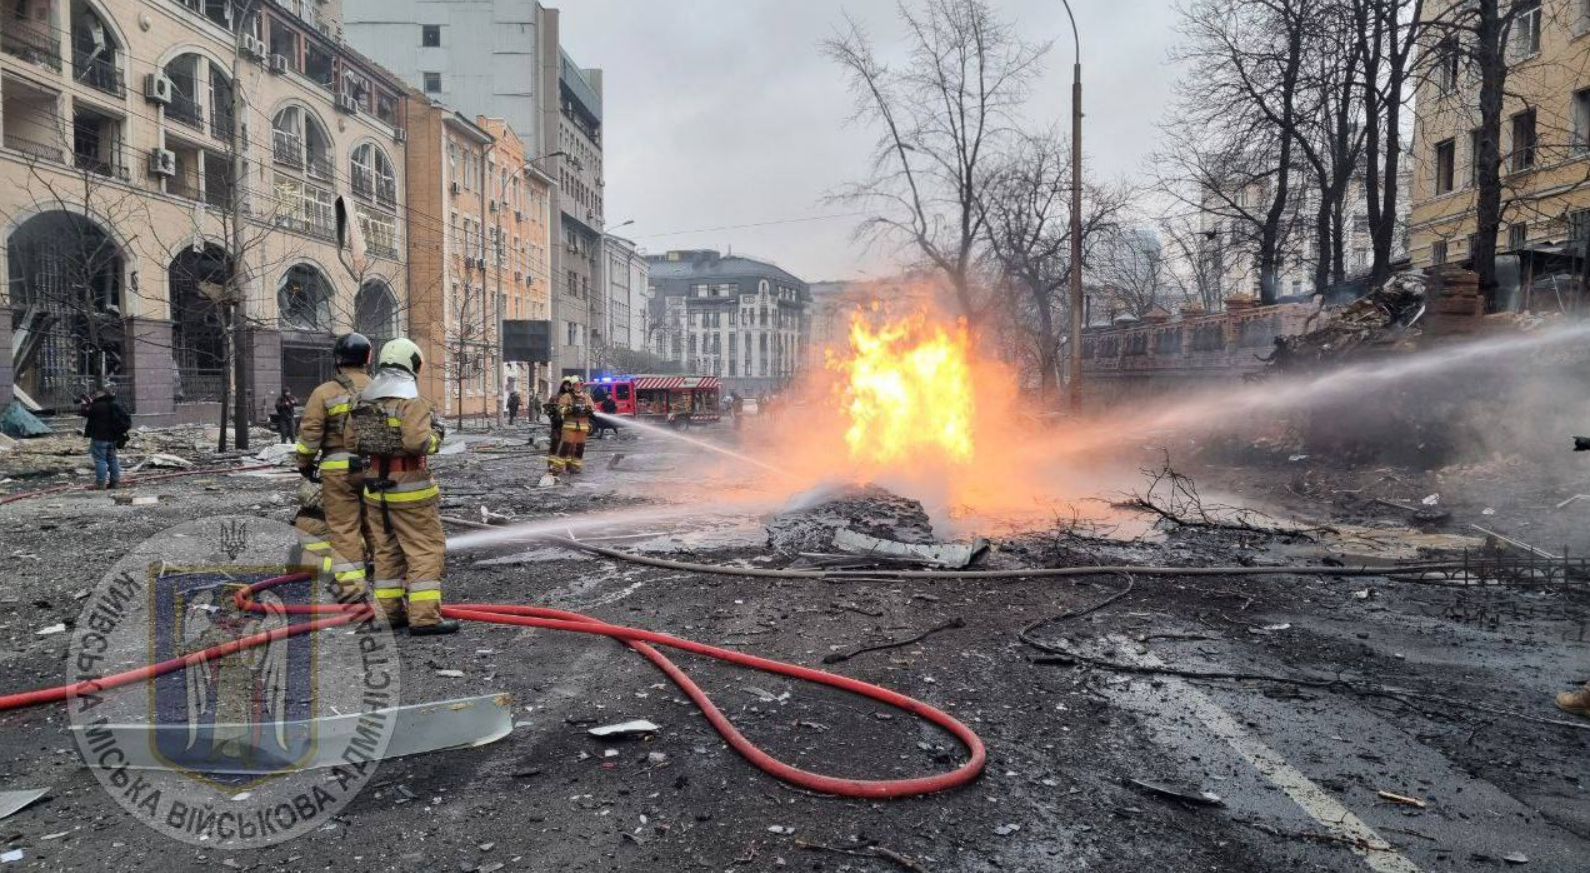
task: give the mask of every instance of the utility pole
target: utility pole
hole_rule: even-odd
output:
[[[242,79],[244,64],[241,50],[233,45],[230,105],[231,117],[231,181],[228,203],[231,236],[228,263],[227,292],[223,310],[230,320],[232,362],[234,447],[240,450],[250,449],[250,422],[248,398],[249,370],[245,345],[246,292],[242,284],[245,237],[244,191],[249,181],[245,148],[247,143],[243,133],[247,107]],[[232,11],[241,16],[241,23],[246,25],[257,3],[250,0]]]
[[[1082,282],[1082,218],[1082,70],[1080,60],[1080,39],[1068,0],[1063,0],[1073,31],[1076,55],[1073,71],[1072,102],[1072,179],[1070,229],[1070,324],[1069,347],[1070,375],[1069,392],[1071,409],[1075,414],[1082,409],[1082,337],[1084,300]]]

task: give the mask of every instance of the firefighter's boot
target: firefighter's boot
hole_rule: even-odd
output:
[[[1559,693],[1556,697],[1556,705],[1563,711],[1586,718],[1590,718],[1590,684],[1587,684],[1577,692],[1569,692]]]
[[[442,618],[440,599],[416,600],[411,599],[408,606],[409,618],[409,636],[420,636],[447,635],[459,632],[460,624],[455,620]]]

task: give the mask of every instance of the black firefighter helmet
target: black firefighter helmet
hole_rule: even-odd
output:
[[[370,361],[373,346],[369,339],[359,333],[354,332],[339,336],[335,343],[333,350],[334,359],[338,367],[350,366],[367,367]]]

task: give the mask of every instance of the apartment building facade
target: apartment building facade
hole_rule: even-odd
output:
[[[650,257],[652,351],[687,374],[721,376],[726,386],[751,393],[777,392],[797,378],[804,364],[810,329],[811,290],[807,283],[770,262],[708,250],[681,250]]]
[[[486,112],[503,117],[525,142],[527,161],[553,179],[550,272],[552,279],[547,329],[553,340],[552,374],[589,373],[606,343],[603,247],[605,183],[602,152],[602,71],[579,66],[560,46],[560,12],[533,0],[511,4],[490,0],[457,0],[444,4],[414,0],[345,0],[348,39],[430,97],[468,112]]]
[[[336,40],[338,4],[260,1],[251,7],[201,0],[17,0],[0,23],[0,216],[4,216],[4,312],[0,314],[0,348],[11,372],[0,368],[0,401],[9,397],[13,383],[41,407],[63,407],[97,383],[113,383],[141,421],[216,420],[216,405],[233,372],[229,335],[239,349],[250,410],[261,416],[284,384],[303,396],[330,371],[330,346],[337,333],[357,328],[379,339],[399,334],[407,321],[405,101],[402,84]]]
[[[609,234],[605,239],[605,255],[606,299],[603,304],[604,315],[603,332],[607,340],[607,351],[603,354],[600,369],[605,371],[619,366],[625,350],[644,350],[646,346],[647,317],[650,295],[649,264],[645,254],[633,241]]]
[[[1499,142],[1502,210],[1496,245],[1500,283],[1495,308],[1554,308],[1580,296],[1575,287],[1590,234],[1590,34],[1590,5],[1577,0],[1524,0],[1503,9],[1509,14],[1506,49],[1507,67]],[[1409,246],[1415,268],[1469,262],[1476,232],[1481,117],[1478,104],[1479,76],[1464,45],[1454,35],[1435,44],[1427,55],[1429,73],[1421,78],[1416,97],[1415,152]],[[1455,14],[1453,2],[1429,4],[1428,16],[1445,19]]]

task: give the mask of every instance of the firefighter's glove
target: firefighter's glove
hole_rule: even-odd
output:
[[[303,478],[311,482],[315,482],[319,481],[318,468],[314,465],[307,465],[305,466],[300,466],[298,472]]]

